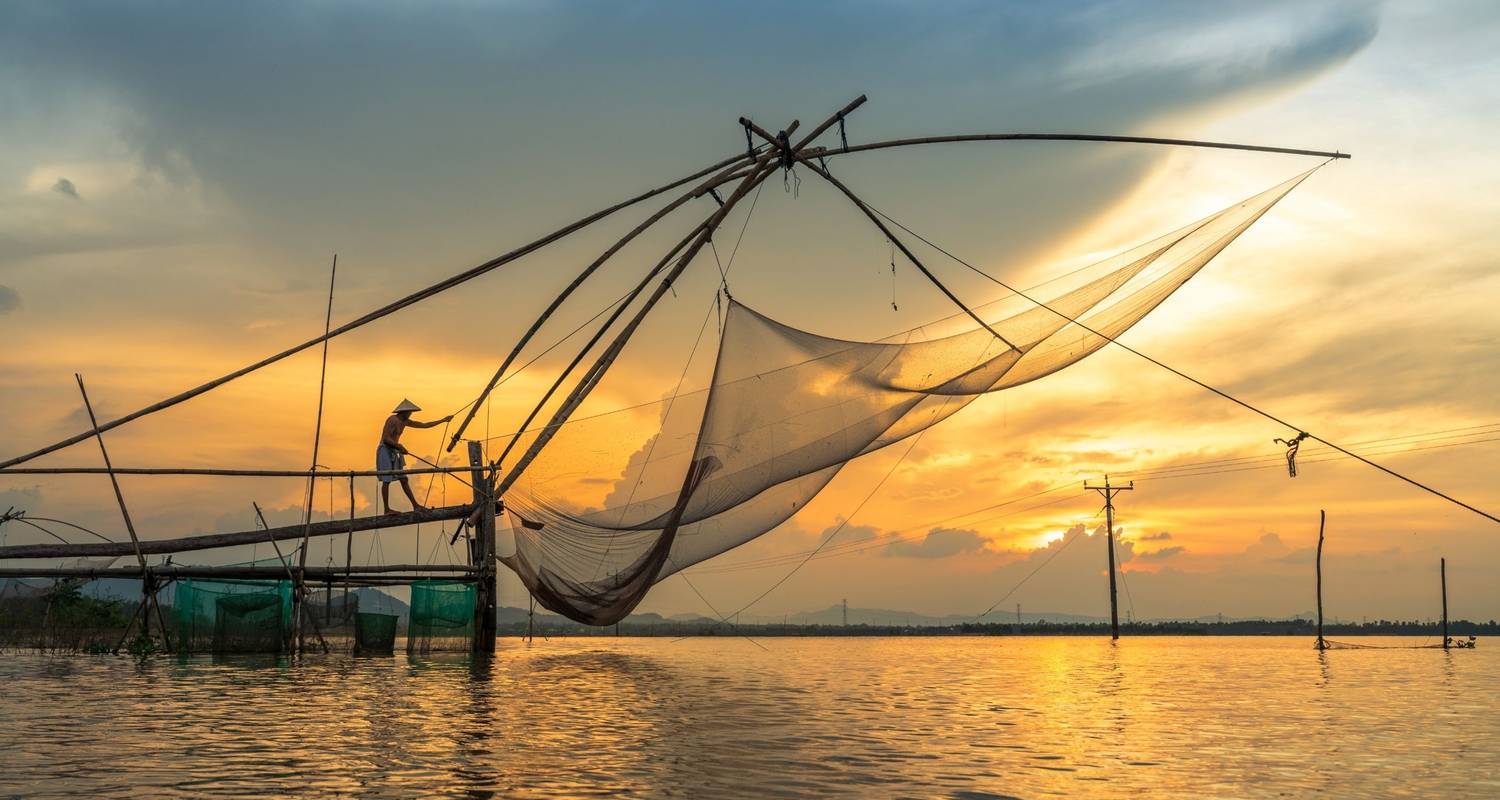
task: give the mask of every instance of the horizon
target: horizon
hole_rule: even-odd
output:
[[[744,148],[740,114],[771,128],[819,119],[863,91],[871,101],[847,121],[850,142],[972,131],[1057,131],[1207,139],[1354,153],[1314,174],[1122,341],[1229,391],[1491,512],[1500,505],[1492,475],[1500,439],[1500,323],[1489,307],[1500,288],[1493,132],[1499,119],[1490,5],[1432,17],[1402,5],[1276,3],[1235,9],[1162,5],[1137,14],[1086,5],[1055,11],[969,4],[931,15],[901,6],[820,6],[793,32],[716,7],[663,27],[614,8],[455,7],[442,20],[397,9],[263,7],[254,21],[276,32],[274,56],[232,32],[248,19],[241,10],[13,7],[0,14],[4,61],[0,176],[0,327],[11,341],[0,361],[0,459],[88,428],[70,373],[82,372],[101,418],[120,415],[316,334],[322,321],[330,260],[338,253],[334,324],[523,243],[568,220]],[[1452,618],[1494,619],[1500,588],[1490,577],[1500,546],[1493,524],[1308,442],[1290,479],[1273,438],[1294,436],[1111,347],[1051,377],[981,398],[916,443],[853,461],[815,501],[768,535],[658,584],[638,612],[713,616],[777,587],[747,613],[771,617],[840,601],[936,616],[976,614],[1019,585],[1007,602],[1088,617],[1109,613],[1099,499],[1081,486],[1109,474],[1138,484],[1117,501],[1122,604],[1140,617],[1285,616],[1311,607],[1318,510],[1328,509],[1323,598],[1328,618],[1428,618],[1436,606],[1438,559],[1446,556]],[[897,219],[1017,285],[1030,285],[1139,244],[1315,165],[1293,156],[1121,145],[1016,143],[849,156],[836,173]],[[367,470],[385,410],[407,395],[438,417],[474,396],[527,324],[572,274],[645,214],[625,214],[409,312],[332,341],[320,463]],[[729,280],[735,297],[787,324],[828,336],[869,341],[949,316],[954,309],[827,187],[805,172],[799,186],[768,185],[749,219]],[[107,434],[115,465],[306,469],[311,451],[319,358],[314,350],[193,402]],[[712,359],[690,354],[721,277],[701,254],[586,411],[621,409],[707,384]],[[124,477],[121,485],[144,539],[253,528],[256,500],[273,526],[301,521],[303,482]],[[0,476],[0,503],[125,536],[105,478]],[[580,323],[621,291],[688,223],[635,244],[545,330],[532,353]],[[567,355],[558,352],[506,383],[476,429],[496,437],[513,429]],[[361,540],[355,559],[448,560],[446,525]],[[935,258],[942,279],[973,306],[999,297],[994,287]],[[346,515],[344,487],[319,486],[315,519]],[[97,466],[98,450],[86,441],[36,464]],[[192,563],[226,564],[266,555],[264,547],[192,555]],[[440,430],[410,432],[413,451],[431,458]],[[502,572],[500,603],[525,606],[526,592]],[[433,481],[429,498],[469,497],[457,481]],[[360,481],[356,509],[373,514],[373,480]],[[757,33],[808,55],[784,62]],[[309,563],[333,556],[334,537],[309,548]],[[857,31],[827,40],[812,31],[853,24]],[[737,235],[748,214],[737,211],[724,226]],[[36,540],[7,524],[6,543]]]

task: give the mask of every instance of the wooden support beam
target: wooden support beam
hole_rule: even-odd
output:
[[[139,541],[140,552],[145,555],[175,553],[302,538],[305,526],[299,523],[265,530],[208,534],[171,539]],[[306,530],[308,537],[318,537],[397,527],[422,523],[461,519],[473,512],[473,505],[466,504],[424,510],[420,512],[396,512],[354,519],[311,523]],[[64,558],[132,555],[135,551],[131,543],[88,542],[71,544],[49,543],[0,546],[0,559],[43,558]]]
[[[454,575],[465,577],[474,574],[474,568],[464,565],[376,565],[361,568],[350,576],[342,568],[307,567],[308,578],[318,580],[351,578],[357,580],[362,578],[403,579],[410,577],[432,577],[436,575]],[[150,569],[151,573],[161,579],[204,578],[251,580],[288,580],[287,569],[282,566],[163,566]],[[76,578],[90,580],[113,578],[135,578],[143,575],[139,567],[105,567],[101,568],[71,567],[46,568],[0,567],[0,577],[24,579],[61,578]]]
[[[482,444],[471,441],[468,447],[469,462],[471,467],[475,507],[481,509],[476,527],[476,537],[470,548],[472,564],[478,577],[473,634],[473,652],[477,655],[492,655],[496,648],[497,616],[497,575],[495,559],[496,515],[494,497],[494,481],[484,474],[485,461]]]

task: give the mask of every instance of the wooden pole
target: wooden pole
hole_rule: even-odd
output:
[[[875,150],[931,144],[974,142],[1029,141],[1126,143],[1220,149],[1310,156],[1334,159],[1350,159],[1351,155],[1340,152],[1297,149],[1196,140],[1144,137],[1055,133],[1000,133],[996,134],[972,134],[906,138],[855,145],[840,149],[813,148],[809,155],[829,157]]]
[[[661,208],[617,241],[578,274],[573,280],[541,313],[513,347],[485,387],[471,405],[465,417],[452,434],[446,450],[452,451],[486,399],[509,367],[544,324],[571,294],[622,248],[676,209],[691,200],[701,197],[711,189],[728,180],[741,167],[741,162],[736,162]]]
[[[345,568],[346,580],[352,573],[352,544],[354,531],[353,526],[355,518],[355,502],[354,479],[351,475],[349,479],[349,528],[346,538],[346,559]],[[346,581],[344,595],[346,609],[347,607],[348,586]]]
[[[337,267],[337,253],[333,256],[325,318],[325,332],[322,342],[322,351],[313,448],[309,477],[304,522],[304,533],[302,547],[299,555],[298,570],[293,587],[293,631],[296,651],[300,653],[303,649],[302,619],[304,615],[307,590],[305,583],[305,572],[312,512],[315,494],[321,434],[321,424],[323,413],[329,340],[328,333],[331,329],[331,318]]]
[[[1440,578],[1442,602],[1442,646],[1444,650],[1449,649],[1450,641],[1448,630],[1448,609],[1446,585],[1446,558],[1440,558]]]
[[[471,503],[416,512],[397,512],[358,518],[352,522],[346,521],[318,522],[306,527],[302,523],[265,530],[209,534],[139,542],[140,552],[145,555],[174,553],[217,548],[260,542],[302,539],[304,535],[318,537],[344,534],[351,530],[358,532],[424,523],[464,519],[475,510]],[[129,556],[135,552],[131,542],[87,542],[70,544],[46,543],[0,546],[0,559],[57,558],[111,556]]]
[[[954,304],[982,327],[1010,349],[1021,353],[1019,348],[995,330],[964,303],[922,263],[900,238],[896,236],[870,208],[842,182],[832,176],[830,172],[806,159],[802,159],[802,163],[842,192],[903,254],[919,271]]]
[[[1106,523],[1107,533],[1106,538],[1109,579],[1111,634],[1113,640],[1119,640],[1118,610],[1114,545],[1113,497],[1119,492],[1133,490],[1133,481],[1125,487],[1111,485],[1107,474],[1103,486],[1085,484],[1085,489],[1099,492],[1105,499]]]
[[[78,443],[100,433],[176,405],[335,337],[361,327],[421,301],[471,280],[538,250],[620,210],[719,171],[728,166],[749,160],[745,154],[739,154],[661,187],[653,189],[589,215],[527,244],[365,314],[328,332],[324,336],[311,339],[208,382],[103,424],[94,424],[92,429],[72,436],[25,454],[1,461],[0,468],[11,467]]]
[[[96,474],[176,476],[260,477],[265,478],[288,477],[352,478],[357,477],[384,477],[435,474],[453,474],[467,471],[467,467],[431,467],[394,470],[282,470],[260,469],[194,468],[151,468],[117,467],[110,470],[92,467],[47,467],[29,468],[18,468],[0,469],[0,475],[92,475]],[[410,454],[417,459],[422,458],[415,454]]]
[[[577,408],[598,384],[648,314],[666,293],[696,255],[707,242],[713,231],[735,205],[752,189],[772,174],[776,167],[771,161],[774,151],[767,150],[756,162],[756,169],[741,182],[718,210],[701,226],[701,230],[636,314],[618,334],[553,415],[551,419],[511,470],[507,473],[495,496],[503,497],[504,493],[520,476]]]
[[[497,576],[495,560],[496,515],[493,497],[493,481],[484,474],[484,457],[482,443],[469,441],[468,452],[473,481],[475,506],[480,510],[475,541],[470,548],[472,563],[478,577],[473,635],[473,651],[477,656],[494,654],[496,647],[497,611]]]
[[[296,614],[297,604],[295,589],[298,582],[294,575],[289,561],[282,553],[276,540],[273,537],[270,541],[284,572],[285,576],[293,587],[293,612],[294,630],[297,618]],[[329,647],[314,619],[309,614],[308,619],[312,624],[315,634],[324,653],[329,652]],[[252,505],[263,529],[270,531],[262,511],[256,502],[252,500]],[[293,637],[292,633],[288,632],[288,639]],[[285,638],[284,643],[290,644]],[[306,547],[305,540],[302,547]]]
[[[1321,567],[1324,541],[1324,533],[1326,517],[1326,510],[1320,510],[1320,518],[1318,539],[1315,564],[1316,580],[1317,628],[1317,639],[1316,646],[1318,650],[1327,650],[1327,643],[1324,637],[1324,621],[1322,587],[1322,571]]]
[[[141,608],[142,631],[149,637],[149,608],[154,606],[161,631],[165,650],[171,652],[170,636],[159,605],[156,601],[156,586],[141,549],[140,541],[127,507],[117,476],[113,473],[111,461],[88,396],[81,374],[74,373],[91,426],[96,430],[95,436],[123,519],[143,578],[143,592]],[[126,635],[131,627],[127,624]]]

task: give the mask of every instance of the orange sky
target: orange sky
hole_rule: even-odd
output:
[[[288,22],[275,70],[226,27],[179,30],[164,51],[145,32],[96,60],[58,54],[93,41],[95,25],[18,14],[6,93],[0,136],[21,144],[0,158],[0,453],[15,454],[81,429],[72,371],[83,372],[102,417],[137,408],[318,332],[330,253],[340,253],[335,323],[503,251],[596,207],[735,151],[741,112],[776,127],[793,115],[810,122],[863,90],[872,99],[850,122],[850,140],[982,130],[1078,130],[1336,148],[1356,155],[1319,171],[1127,337],[1129,344],[1337,442],[1367,442],[1379,460],[1492,512],[1500,506],[1494,475],[1497,380],[1496,155],[1497,66],[1491,9],[1428,18],[1417,9],[1331,6],[1310,21],[1293,6],[1271,6],[1230,19],[1007,12],[882,12],[857,37],[831,43],[848,61],[832,68],[816,55],[765,62],[765,77],[815,72],[827,80],[770,92],[724,53],[689,49],[698,71],[622,48],[602,21],[527,10],[484,22],[533,26],[538,42],[515,37],[446,61],[420,45],[447,27],[423,21],[387,63],[366,64],[368,45],[413,22],[394,12],[360,33],[340,32],[336,18]],[[1436,614],[1436,558],[1446,555],[1456,616],[1495,617],[1498,526],[1346,459],[1321,462],[1310,444],[1295,481],[1275,462],[1285,431],[1126,353],[1108,349],[1063,373],[982,399],[928,433],[820,557],[753,609],[768,616],[836,604],[966,615],[983,611],[1059,546],[1067,530],[1102,524],[1081,482],[1110,473],[1138,483],[1121,501],[1122,557],[1136,617],[1291,614],[1312,608],[1309,555],[1320,507],[1330,512],[1328,610],[1345,618]],[[1026,285],[1158,235],[1307,169],[1306,158],[1088,145],[972,145],[853,156],[837,164],[839,175],[885,211],[987,269]],[[331,345],[321,464],[367,469],[384,412],[404,396],[443,413],[471,398],[525,325],[574,272],[640,217],[625,216]],[[789,324],[830,336],[873,339],[950,313],[944,299],[903,263],[892,281],[887,244],[829,189],[807,174],[795,193],[767,184],[730,273],[735,297]],[[310,457],[318,361],[314,351],[108,436],[116,464],[305,468]],[[719,609],[742,605],[780,578],[888,472],[905,444],[852,464],[811,506],[777,531],[688,573]],[[149,538],[250,527],[252,499],[287,521],[301,512],[298,480],[125,479],[136,523]],[[719,279],[710,258],[700,258],[587,408],[596,412],[659,399],[672,390]],[[1102,543],[1083,538],[1008,600],[1039,611],[1105,614]],[[0,503],[124,534],[105,479],[95,476],[40,479],[0,477]],[[703,207],[627,250],[539,339],[548,344],[621,292]],[[503,386],[488,416],[493,434],[512,428],[561,362],[554,354]],[[385,558],[449,558],[431,529],[382,535]],[[708,613],[680,577],[659,586],[642,610]],[[936,260],[941,277],[974,304],[996,297],[993,287]],[[200,84],[170,68],[215,43],[223,54]],[[38,463],[97,466],[98,450],[80,445]],[[409,433],[414,452],[433,456],[437,430]],[[1028,65],[993,61],[1007,47],[1035,53]],[[689,370],[689,383],[707,380],[706,346]],[[1256,457],[1172,475],[1164,467]],[[759,55],[746,31],[722,47]],[[250,551],[199,555],[204,563],[243,560]],[[897,35],[916,19],[926,27],[916,41]],[[558,57],[576,68],[564,76],[546,70]],[[1059,485],[1072,487],[972,514]],[[1027,15],[1031,39],[1005,13]],[[512,580],[503,601],[525,602]],[[7,543],[32,539],[7,525]],[[373,484],[357,486],[365,512]]]

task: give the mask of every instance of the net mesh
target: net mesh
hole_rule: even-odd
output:
[[[437,651],[462,651],[471,649],[477,593],[475,585],[446,581],[420,581],[412,584],[407,641],[408,653],[421,654]]]
[[[580,622],[606,626],[626,616],[658,580],[754,539],[792,516],[819,492],[847,462],[913,435],[948,417],[979,396],[1033,381],[1083,359],[1145,317],[1305,178],[1310,171],[1206,218],[1041,286],[1028,296],[1044,306],[1012,296],[976,309],[998,336],[977,326],[944,336],[920,328],[875,342],[848,341],[797,330],[731,300],[709,389],[531,434],[554,437],[504,499],[515,520],[532,523],[513,527],[515,553],[501,557],[543,606]]]
[[[355,654],[391,654],[394,650],[394,645],[399,619],[398,615],[368,612],[358,612],[355,618],[355,629],[354,650]]]
[[[292,589],[289,581],[180,579],[176,582],[172,605],[173,645],[179,652],[256,653],[276,653],[283,649],[290,631]]]

